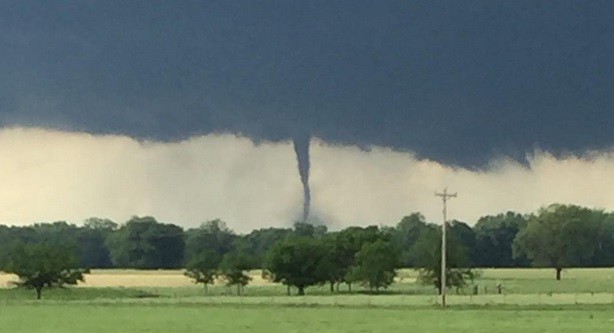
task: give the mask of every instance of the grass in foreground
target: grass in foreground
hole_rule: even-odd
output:
[[[490,308],[486,309],[451,309],[444,311],[433,309],[419,309],[409,310],[372,308],[366,309],[340,308],[244,307],[183,306],[179,307],[163,306],[131,305],[98,306],[66,303],[60,304],[47,304],[42,303],[5,306],[0,307],[0,326],[3,331],[16,333],[59,332],[201,332],[316,332],[455,332],[459,333],[534,332],[610,332],[614,324],[614,307],[587,307],[576,310],[519,310]]]
[[[394,284],[387,295],[368,295],[357,293],[330,294],[327,286],[309,288],[305,297],[285,296],[286,287],[272,284],[248,286],[244,297],[233,296],[234,290],[217,284],[208,295],[201,287],[192,285],[154,286],[96,288],[86,287],[45,290],[42,301],[36,301],[34,291],[21,289],[0,289],[0,332],[7,332],[173,332],[366,332],[395,332],[399,331],[472,333],[523,332],[610,332],[614,326],[614,269],[575,269],[564,272],[564,281],[554,281],[551,269],[503,270],[484,270],[477,283],[482,287],[503,283],[505,294],[450,295],[448,301],[452,306],[444,311],[435,307],[438,300],[433,288],[415,283],[415,271],[403,271],[403,282]],[[141,280],[140,271],[102,275],[114,282]],[[143,272],[157,281],[168,282],[151,272]],[[159,272],[162,277],[173,277],[181,272]],[[355,285],[354,291],[362,290]]]

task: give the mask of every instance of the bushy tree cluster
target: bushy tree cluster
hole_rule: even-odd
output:
[[[18,274],[21,285],[37,289],[39,296],[41,287],[76,283],[82,276],[76,268],[123,268],[154,269],[185,268],[187,276],[206,287],[221,278],[240,293],[250,280],[248,269],[265,269],[266,276],[273,280],[296,288],[301,295],[308,286],[328,284],[332,293],[344,283],[351,292],[352,285],[359,284],[377,292],[391,284],[395,276],[395,269],[402,267],[419,269],[421,281],[440,289],[441,225],[427,222],[422,214],[414,213],[403,218],[393,227],[353,227],[331,232],[324,226],[297,222],[293,228],[262,228],[241,236],[235,233],[221,220],[213,220],[186,231],[177,225],[159,222],[154,217],[135,217],[120,226],[108,219],[90,218],[81,227],[63,222],[43,223],[22,227],[0,225],[0,269]],[[473,267],[553,267],[558,280],[566,267],[614,266],[614,214],[572,205],[550,205],[533,214],[523,215],[512,212],[481,217],[473,228],[461,221],[449,221],[447,285],[461,287],[476,276]],[[51,257],[64,258],[55,261]]]
[[[273,281],[296,287],[299,295],[303,295],[306,287],[322,284],[329,283],[331,292],[341,283],[346,283],[350,289],[353,283],[360,283],[366,286],[371,290],[379,291],[380,288],[385,288],[392,283],[398,263],[398,252],[387,234],[376,227],[369,227],[365,228],[355,227],[332,233],[319,232],[305,233],[306,225],[298,222],[295,226],[295,232],[276,244],[270,251],[266,267],[272,277]]]
[[[14,284],[36,291],[37,299],[41,298],[43,287],[61,287],[65,285],[76,284],[83,279],[84,270],[78,268],[78,262],[72,253],[70,247],[59,245],[53,245],[45,243],[33,244],[21,243],[23,244],[17,244],[11,249],[9,259],[5,266],[6,271],[16,275],[19,280]]]
[[[183,229],[173,224],[164,224],[157,221],[152,217],[134,217],[110,235],[108,239],[109,248],[111,259],[115,266],[142,269],[157,269],[180,268],[183,264],[185,243]]]
[[[556,272],[556,279],[560,281],[562,270],[567,267],[579,266],[593,257],[599,245],[605,216],[602,211],[596,211],[577,206],[552,205],[540,210],[537,214],[530,217],[525,228],[521,229],[515,239],[513,249],[516,256],[526,256],[537,266],[554,268]]]

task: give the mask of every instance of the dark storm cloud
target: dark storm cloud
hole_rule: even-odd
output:
[[[609,1],[316,1],[3,1],[0,5],[0,120],[4,126],[27,125],[128,134],[132,136],[168,140],[212,132],[238,132],[258,140],[290,140],[308,133],[330,142],[384,146],[415,151],[420,156],[456,164],[477,166],[500,154],[519,157],[537,147],[555,152],[605,148],[613,144],[611,110],[614,100],[614,4]]]

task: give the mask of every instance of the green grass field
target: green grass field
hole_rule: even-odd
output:
[[[465,309],[459,308],[442,311],[435,309],[409,309],[353,308],[320,307],[312,308],[284,307],[253,307],[243,306],[221,307],[194,305],[172,306],[132,305],[117,305],[101,306],[64,303],[54,304],[47,305],[24,304],[7,306],[0,308],[0,327],[3,332],[149,332],[362,332],[489,332],[611,332],[614,327],[613,307],[598,308],[588,307],[561,310],[553,309]]]
[[[234,296],[234,289],[214,285],[206,295],[201,287],[184,284],[134,287],[115,287],[125,275],[132,282],[136,273],[129,271],[101,271],[92,273],[115,277],[109,287],[86,287],[46,290],[41,301],[34,300],[34,291],[10,288],[0,289],[0,332],[235,332],[239,331],[260,332],[384,332],[409,331],[418,332],[554,332],[610,332],[614,330],[614,269],[571,269],[566,271],[562,281],[554,281],[554,270],[530,269],[486,269],[476,282],[480,289],[480,295],[469,295],[470,290],[452,290],[448,300],[450,307],[443,311],[437,307],[438,298],[432,287],[415,283],[415,272],[407,270],[400,272],[401,279],[382,295],[369,295],[357,286],[351,295],[342,285],[340,293],[330,294],[327,286],[308,288],[306,297],[286,296],[286,287],[262,283],[247,287],[245,296]],[[498,283],[504,284],[503,295],[496,294],[494,286]],[[161,276],[172,276],[182,272],[157,272]],[[141,272],[154,277],[156,272]]]

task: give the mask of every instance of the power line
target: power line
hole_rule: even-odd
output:
[[[448,199],[457,197],[457,193],[448,193],[446,187],[442,193],[435,193],[435,195],[441,197],[443,202],[443,217],[442,232],[441,255],[441,306],[444,307],[446,306],[446,235],[447,213],[447,203]]]

